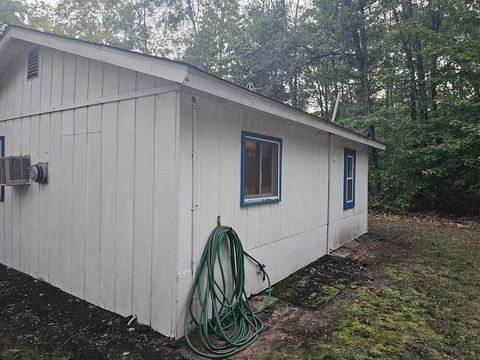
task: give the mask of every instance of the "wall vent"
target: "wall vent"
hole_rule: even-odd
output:
[[[10,156],[0,158],[0,185],[14,186],[17,185],[25,185],[29,184],[30,156]]]
[[[32,49],[28,52],[27,73],[27,80],[29,80],[38,77],[39,73],[39,47]]]

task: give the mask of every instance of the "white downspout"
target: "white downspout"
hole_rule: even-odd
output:
[[[198,244],[196,240],[196,228],[198,213],[198,207],[199,207],[197,199],[198,199],[196,188],[196,163],[197,159],[196,152],[196,143],[197,121],[197,110],[196,97],[191,97],[192,105],[192,134],[191,147],[192,165],[191,169],[192,173],[192,195],[191,210],[192,214],[191,221],[191,267],[192,279],[194,278],[197,264],[197,256],[198,252],[197,246]]]

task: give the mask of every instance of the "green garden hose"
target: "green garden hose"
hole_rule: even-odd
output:
[[[189,294],[185,319],[185,338],[191,349],[198,355],[213,358],[222,358],[230,356],[243,350],[254,342],[263,328],[263,324],[257,315],[267,307],[271,297],[271,287],[270,280],[264,269],[264,266],[244,251],[240,240],[237,234],[231,227],[217,226],[212,232],[209,237],[198,266],[193,285]],[[268,293],[266,302],[259,311],[252,309],[249,304],[245,289],[245,255],[256,263],[264,277],[268,282]],[[194,346],[188,334],[190,319],[196,326],[205,349],[203,352]],[[231,280],[227,276],[221,256],[221,249],[224,242],[229,253],[229,264],[231,271]],[[220,272],[215,278],[215,272],[216,268]]]

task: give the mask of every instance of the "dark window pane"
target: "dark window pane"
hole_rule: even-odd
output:
[[[278,196],[278,177],[279,145],[272,142],[246,138],[245,141],[245,162],[244,191],[245,197],[250,199],[255,198]]]
[[[245,195],[253,195],[259,193],[260,163],[260,143],[254,140],[250,139],[246,139],[245,142]]]
[[[272,159],[273,143],[263,142],[262,145],[262,175],[261,194],[272,194]]]
[[[353,179],[348,179],[347,182],[347,201],[352,201],[353,199]]]
[[[352,178],[353,176],[353,158],[351,157],[347,157],[347,166],[348,170],[347,175],[348,178]]]

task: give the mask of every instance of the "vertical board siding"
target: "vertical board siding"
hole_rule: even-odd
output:
[[[182,105],[181,124],[181,176],[179,227],[179,243],[177,276],[179,280],[176,296],[179,300],[177,336],[184,334],[180,323],[183,316],[182,301],[187,295],[192,279],[188,274],[192,271],[191,254],[197,259],[201,256],[206,240],[216,224],[217,215],[221,215],[222,225],[233,226],[239,235],[246,249],[266,265],[273,282],[277,282],[305,265],[326,254],[327,228],[328,146],[328,136],[320,132],[300,127],[269,115],[251,110],[196,92],[185,90],[181,92]],[[282,202],[240,207],[240,183],[241,131],[248,131],[283,138],[282,159]],[[192,122],[192,95],[196,98],[197,112],[195,161],[194,168],[198,168],[198,178],[194,175],[193,191],[197,193],[199,225],[191,223],[196,219],[191,214],[191,199],[181,194],[192,185],[191,167],[182,164],[191,164]],[[258,275],[254,265],[247,261],[247,291],[251,293],[263,289],[266,285]],[[194,233],[182,230],[185,228],[193,229]]]
[[[12,266],[18,269],[21,269],[21,234],[22,230],[21,225],[21,196],[24,191],[24,187],[16,187],[12,188],[11,195],[13,205],[12,218]],[[13,134],[11,140],[13,144],[12,152],[16,154],[21,154],[22,128],[22,119],[20,118],[13,121]]]
[[[74,102],[75,91],[76,69],[76,56],[68,53],[64,53],[63,76],[63,83],[61,88],[62,94],[62,104],[70,104]]]
[[[41,59],[40,77],[31,81],[36,82],[40,81],[39,91],[40,93],[40,108],[46,108],[50,106],[51,102],[52,81],[53,61],[53,51],[52,51],[43,47],[40,53]]]
[[[110,310],[114,309],[115,260],[115,249],[117,210],[117,155],[118,151],[117,146],[117,103],[103,104],[102,113],[102,169],[101,173],[102,183],[101,193],[102,193],[101,233],[100,256],[100,305],[105,308]]]
[[[233,146],[233,166],[234,176],[233,180],[235,185],[234,186],[233,202],[234,220],[233,225],[241,239],[248,239],[247,235],[248,221],[247,212],[243,210],[240,206],[236,206],[240,201],[240,193],[241,165],[240,167],[241,159],[241,150],[240,146]],[[234,132],[233,137],[247,127],[248,115],[245,111],[237,110],[239,111],[235,111],[235,123]],[[234,140],[234,142],[240,143],[240,139]],[[248,243],[245,243],[248,247]]]
[[[117,177],[118,181],[117,186],[117,210],[116,233],[115,271],[116,275],[115,282],[115,311],[124,316],[126,316],[132,313],[132,266],[133,232],[134,192],[134,182],[135,176],[133,171],[135,162],[135,100],[127,100],[119,103],[118,108],[118,156]],[[135,78],[133,78],[133,83],[135,86]]]
[[[71,292],[72,254],[73,218],[73,160],[74,142],[72,134],[63,134],[61,144],[61,178],[60,195],[61,227],[59,243],[60,243],[60,253],[61,285],[64,290]],[[73,123],[73,111],[63,112],[62,122],[65,124],[65,117],[67,118],[66,122],[73,127],[70,123]]]
[[[58,287],[62,287],[60,275],[62,270],[60,265],[61,233],[61,173],[62,158],[61,154],[62,144],[62,113],[52,113],[50,124],[50,150],[49,177],[50,199],[49,203],[50,207],[50,219],[49,262],[48,281]]]
[[[330,215],[329,244],[329,250],[334,250],[352,240],[365,233],[368,227],[368,147],[334,136],[332,143],[332,157],[333,157],[331,174]],[[355,206],[350,209],[343,209],[344,199],[343,200],[344,179],[344,152],[345,148],[356,150],[355,187]]]
[[[119,102],[118,107],[118,136],[117,189],[116,200],[117,208],[115,256],[115,307],[114,311],[124,316],[126,316],[132,313],[132,265],[133,235],[134,189],[134,183],[135,175],[133,170],[135,162],[135,107],[136,101],[132,99]],[[135,90],[136,86],[136,74],[132,71],[121,69],[118,75],[118,89],[119,93],[130,92]]]
[[[26,186],[22,186],[17,193],[19,195],[20,205],[20,224],[21,228],[20,235],[20,268],[23,272],[30,273],[30,253],[33,249],[31,247],[30,217],[29,205],[30,188]],[[21,126],[19,130],[21,133],[21,147],[20,154],[25,155],[30,154],[30,118],[21,118]]]
[[[101,135],[99,132],[88,134],[87,141],[87,166],[86,175],[87,179],[86,188],[86,242],[85,265],[85,299],[97,305],[99,300],[100,268],[100,253],[101,207],[101,155]],[[89,111],[88,116],[89,120],[92,113]]]
[[[217,131],[218,121],[218,103],[210,100],[206,100],[197,103],[198,108],[197,113],[197,131],[202,139],[199,161],[199,168],[200,176],[198,185],[200,189],[199,195],[200,211],[200,225],[199,234],[200,238],[199,249],[200,253],[196,254],[199,260],[206,239],[205,234],[208,234],[216,224],[216,219],[218,211],[219,180],[219,165],[220,147],[219,135]]]
[[[117,103],[109,103],[102,105],[102,188],[101,187],[102,198],[100,260],[100,305],[109,310],[114,310],[115,280],[116,223],[117,219],[117,167],[118,163],[117,156],[118,151],[117,146],[118,135],[117,126],[118,121],[117,116]],[[118,68],[105,64],[103,65],[103,83],[102,96],[106,96],[113,95],[118,93]]]
[[[72,215],[74,220],[72,230],[72,253],[71,290],[73,294],[81,298],[85,297],[85,279],[84,275],[85,271],[86,233],[86,204],[87,176],[87,110],[82,108],[74,111],[74,127],[73,162],[74,166],[73,171],[72,193],[73,207]]]
[[[155,110],[156,118],[155,125],[154,156],[153,229],[151,256],[152,261],[151,294],[151,307],[150,322],[155,329],[167,329],[171,328],[173,311],[172,305],[174,281],[176,277],[174,252],[176,247],[175,241],[176,237],[176,211],[169,204],[173,205],[177,203],[176,164],[176,154],[178,133],[176,121],[170,121],[176,117],[177,99],[176,92],[155,97]]]
[[[152,197],[154,157],[154,136],[155,98],[152,96],[136,99],[135,145],[135,164],[134,168],[135,178],[135,184],[134,191],[135,197],[134,220],[134,232],[133,263],[132,312],[138,315],[139,322],[148,323],[150,319],[151,285],[151,254],[153,227],[153,201]]]
[[[328,161],[328,137],[322,133],[300,127],[274,117],[198,94],[194,174],[192,164],[192,94],[187,92],[163,94],[26,117],[21,115],[30,110],[74,103],[83,100],[146,89],[167,84],[164,80],[42,47],[40,77],[26,81],[25,54],[0,81],[0,114],[17,117],[0,122],[0,135],[5,137],[6,155],[31,154],[33,162],[46,160],[49,164],[49,183],[18,187],[5,187],[5,202],[0,204],[0,262],[46,280],[54,285],[88,301],[124,315],[137,314],[139,322],[151,325],[165,334],[180,336],[183,330],[177,326],[183,310],[183,302],[191,280],[192,255],[198,260],[208,235],[215,226],[217,215],[221,215],[223,224],[235,226],[247,250],[267,264],[274,283],[326,252]],[[282,202],[240,208],[240,133],[244,130],[283,138],[282,167]],[[332,187],[330,212],[334,221],[329,232],[334,247],[366,231],[368,158],[366,147],[335,139],[332,180],[341,177],[343,147],[347,145],[357,150],[356,207],[347,213],[341,210],[342,181]],[[248,266],[247,275],[250,292],[266,286],[258,276],[254,266]],[[197,202],[192,216],[192,193]],[[178,113],[179,100],[183,112]]]
[[[135,91],[164,85],[168,82],[129,70],[42,47],[40,76],[27,82],[25,74],[25,54],[0,81],[0,115],[19,116],[14,119],[0,122],[0,136],[5,136],[5,155],[31,155],[32,163],[44,161],[49,163],[49,183],[5,188],[5,202],[0,203],[0,262],[45,280],[62,289],[88,301],[124,315],[138,314],[140,322],[151,325],[165,334],[172,334],[176,257],[171,254],[176,251],[177,213],[176,153],[178,133],[176,92],[26,117],[20,115],[31,110],[71,104],[79,101]]]
[[[40,185],[36,183],[30,184],[29,195],[29,201],[31,205],[29,208],[30,214],[30,257],[29,261],[30,265],[30,273],[38,277],[39,251],[39,229],[40,225],[39,221],[40,217]],[[31,163],[33,164],[39,162],[40,150],[40,116],[31,116],[30,129],[30,145]]]
[[[49,276],[50,250],[50,233],[51,229],[50,206],[50,186],[39,186],[39,226],[38,230],[39,234],[39,253],[38,276],[44,280],[48,280]],[[44,114],[40,116],[40,123],[39,138],[40,142],[39,161],[48,162],[50,167],[50,150],[51,146],[50,141],[51,137],[50,118],[50,114]],[[49,169],[49,181],[50,183],[51,172]]]
[[[13,200],[12,191],[12,187],[5,187],[5,198],[4,205],[5,211],[4,215],[5,219],[4,221],[5,225],[5,257],[4,264],[8,266],[13,266],[13,201],[8,201],[9,198]],[[11,120],[3,124],[3,132],[5,139],[5,154],[11,154],[13,150],[13,121]]]

